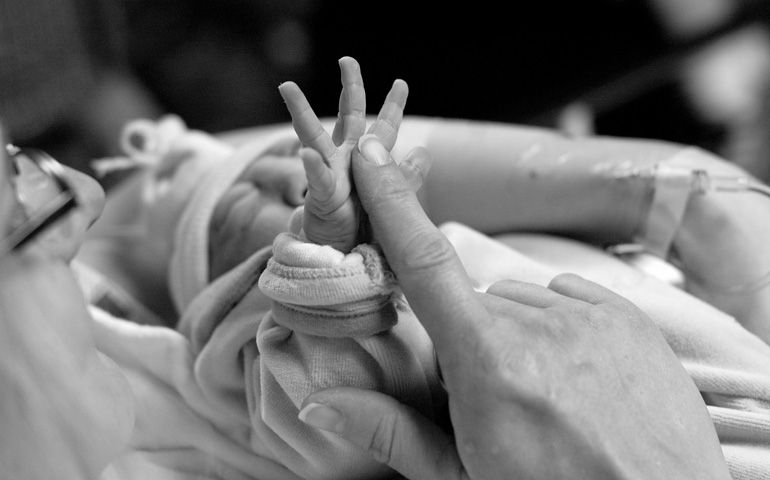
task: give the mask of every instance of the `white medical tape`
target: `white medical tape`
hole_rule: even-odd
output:
[[[693,174],[691,169],[673,166],[661,162],[655,170],[653,198],[643,227],[640,233],[634,237],[634,242],[643,246],[645,251],[663,259],[667,257],[675,236],[681,224],[688,201],[692,190]]]

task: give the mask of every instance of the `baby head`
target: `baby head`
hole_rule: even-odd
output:
[[[307,182],[302,162],[294,152],[283,152],[272,149],[263,155],[253,159],[232,185],[225,191],[214,209],[209,225],[209,275],[212,280],[233,268],[257,251],[272,244],[274,239],[278,234],[289,230],[289,223],[297,207],[303,205],[307,186]]]
[[[307,182],[301,159],[297,155],[300,144],[290,127],[261,135],[237,147],[210,134],[190,129],[177,116],[166,116],[156,122],[140,120],[129,123],[124,130],[120,144],[129,158],[120,160],[130,165],[143,165],[143,223],[157,258],[171,259],[169,274],[172,292],[177,307],[183,306],[206,285],[262,249],[269,248],[278,234],[289,230],[289,225],[296,208],[303,205]]]

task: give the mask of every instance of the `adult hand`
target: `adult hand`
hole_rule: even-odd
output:
[[[36,240],[19,251],[10,252],[0,257],[0,409],[0,465],[2,478],[49,479],[95,479],[104,468],[125,446],[133,424],[133,400],[128,384],[114,363],[96,351],[90,317],[73,273],[65,261],[76,250],[83,231],[102,206],[89,203],[65,223],[51,226],[68,230],[40,242]],[[15,198],[11,193],[7,169],[0,169],[0,232],[7,232]],[[4,149],[0,149],[0,162],[6,163]]]
[[[409,479],[605,478],[730,478],[711,420],[696,388],[650,319],[634,305],[614,293],[574,275],[558,275],[547,288],[513,281],[494,284],[486,294],[475,293],[451,245],[427,218],[386,149],[375,138],[363,137],[353,161],[354,181],[374,232],[414,311],[433,340],[446,385],[454,438],[409,408],[379,393],[334,387],[314,393],[306,399],[301,417],[309,424],[333,432],[366,449]]]

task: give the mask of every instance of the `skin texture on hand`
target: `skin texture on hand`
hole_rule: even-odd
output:
[[[557,276],[547,288],[513,281],[496,284],[485,294],[475,293],[448,240],[429,221],[385,148],[369,137],[360,143],[361,155],[354,151],[353,170],[356,186],[374,232],[410,304],[434,342],[448,392],[453,438],[405,407],[372,392],[331,389],[309,395],[302,416],[310,423],[337,433],[372,452],[408,478],[491,479],[699,478],[704,479],[729,478],[716,434],[700,394],[649,317],[624,298],[574,275]]]

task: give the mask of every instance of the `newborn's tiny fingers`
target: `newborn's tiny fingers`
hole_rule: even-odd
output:
[[[335,153],[336,148],[330,136],[314,112],[304,94],[298,86],[292,82],[285,82],[279,86],[279,91],[285,102],[291,116],[294,129],[303,145],[314,148],[324,156],[329,158]]]
[[[352,57],[344,57],[339,60],[341,75],[342,89],[339,101],[339,111],[337,119],[332,135],[332,139],[335,145],[340,145],[344,142],[357,142],[359,137],[363,134],[366,127],[366,96],[359,64]]]
[[[387,149],[391,150],[395,144],[402,119],[408,95],[408,85],[402,80],[395,80],[381,108],[376,121],[372,124],[367,133],[375,134]]]
[[[299,155],[303,162],[308,183],[308,193],[320,200],[328,198],[333,191],[335,184],[333,175],[333,171],[329,168],[321,154],[312,148],[303,148],[299,150]]]
[[[429,151],[423,147],[414,147],[406,156],[400,164],[399,167],[405,178],[410,189],[415,192],[419,190],[428,174],[432,165],[432,157]]]

